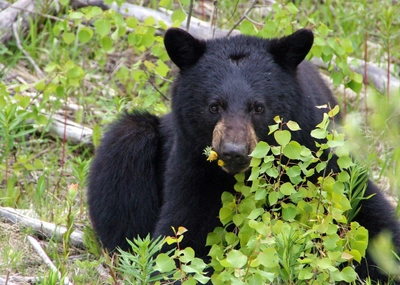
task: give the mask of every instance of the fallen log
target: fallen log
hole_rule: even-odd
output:
[[[82,144],[92,146],[92,138],[93,130],[85,126],[76,123],[70,120],[58,115],[52,115],[49,119],[51,120],[50,127],[50,132],[51,134],[61,138],[64,138],[70,142],[74,144]]]
[[[67,227],[47,222],[37,219],[26,216],[20,213],[15,209],[7,207],[0,207],[0,218],[4,221],[10,223],[19,225],[26,228],[30,228],[37,234],[42,237],[49,238],[47,239],[53,238],[58,241],[60,241],[63,239],[63,235],[67,232]],[[69,237],[71,244],[79,248],[84,248],[83,237],[83,232],[78,230],[74,230]]]

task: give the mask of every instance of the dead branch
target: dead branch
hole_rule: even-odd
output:
[[[72,143],[77,144],[92,145],[92,140],[91,140],[93,132],[92,129],[76,123],[70,120],[58,115],[52,115],[50,119],[52,120],[50,126],[50,133],[59,137],[64,137],[64,130],[66,134],[66,139]]]
[[[22,18],[20,30],[25,31],[29,26],[29,19],[31,18],[35,19],[37,15],[52,14],[55,10],[59,1],[50,1],[42,0],[44,1],[34,0],[19,0],[12,4],[9,3],[7,7],[0,12],[0,42],[3,43],[7,42],[12,36],[12,27],[13,23],[17,21],[18,18]],[[4,1],[1,2],[4,3]]]
[[[147,17],[153,17],[157,21],[163,21],[168,26],[172,26],[172,22],[170,16],[172,12],[164,9],[160,9],[160,11],[132,4],[127,3],[123,3],[119,8],[115,2],[109,7],[115,10],[124,16],[131,16],[136,18],[140,21],[144,21]],[[191,16],[190,26],[188,31],[195,37],[205,39],[214,37],[222,37],[227,35],[229,31],[225,30],[219,29],[215,31],[215,35],[213,35],[212,30],[210,23],[201,20]],[[182,23],[181,26],[182,29],[186,29],[186,23]],[[234,34],[239,34],[239,31],[234,31],[233,35]]]
[[[27,51],[24,49],[21,43],[18,33],[17,24],[18,26],[18,21],[12,24],[12,28],[14,36],[17,46],[25,56],[34,68],[37,74],[42,78],[46,77],[45,76],[45,75],[38,66]]]
[[[21,214],[16,210],[12,208],[4,207],[0,207],[0,218],[4,221],[10,223],[19,225],[26,228],[31,228],[39,237],[53,238],[58,241],[62,241],[63,235],[67,232],[67,228],[64,226],[58,225],[29,217]],[[83,239],[83,232],[78,230],[74,230],[70,236],[70,240],[71,244],[75,246],[80,248],[84,248]]]

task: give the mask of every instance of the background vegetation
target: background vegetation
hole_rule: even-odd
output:
[[[68,1],[59,1],[56,15],[43,15],[31,21],[28,31],[19,33],[0,48],[0,206],[26,210],[30,216],[59,225],[63,225],[70,229],[60,242],[49,235],[39,242],[64,277],[68,276],[75,284],[88,284],[117,283],[116,262],[101,254],[91,233],[85,199],[85,182],[91,159],[107,124],[112,121],[125,109],[142,108],[161,115],[169,111],[169,88],[177,69],[172,66],[163,47],[162,34],[168,25],[151,17],[142,22],[134,17],[124,17],[113,9],[104,11],[97,7],[87,7],[74,10],[68,5]],[[309,56],[319,59],[325,74],[340,102],[342,111],[346,118],[349,139],[356,143],[353,148],[357,158],[370,166],[372,178],[397,202],[400,167],[399,89],[389,87],[400,75],[400,4],[396,1],[361,0],[357,1],[331,0],[277,1],[271,6],[269,1],[194,1],[194,8],[190,9],[190,1],[152,0],[138,3],[154,9],[163,8],[172,11],[171,18],[174,26],[184,25],[190,10],[193,16],[211,23],[213,28],[230,30],[234,28],[245,34],[272,37],[284,36],[301,27],[311,27],[316,35],[315,44]],[[5,278],[16,275],[40,277],[41,284],[55,284],[58,278],[37,256],[25,238],[32,231],[14,225],[0,223],[0,274]],[[68,141],[66,135],[54,135],[52,122],[67,119],[93,130],[92,143],[79,143]],[[386,84],[379,89],[359,73],[354,72],[360,65],[358,59],[372,63],[385,71]],[[85,230],[86,250],[71,245],[69,235],[72,229]],[[107,273],[101,272],[101,263],[108,264]]]

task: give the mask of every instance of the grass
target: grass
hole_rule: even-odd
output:
[[[169,110],[168,91],[175,71],[168,61],[162,45],[162,38],[156,34],[154,24],[129,23],[138,33],[142,32],[140,40],[127,33],[111,37],[111,43],[103,40],[101,26],[95,26],[92,38],[85,43],[80,32],[84,27],[90,27],[84,17],[94,20],[105,19],[113,27],[122,31],[124,19],[120,19],[110,12],[103,13],[97,9],[82,9],[82,18],[70,13],[68,21],[57,21],[47,18],[31,22],[28,33],[20,36],[23,47],[40,68],[47,74],[45,80],[39,77],[13,39],[0,48],[0,206],[29,210],[30,214],[40,219],[62,225],[68,225],[82,230],[90,226],[85,203],[85,179],[94,150],[92,146],[73,144],[49,133],[50,123],[48,117],[57,114],[94,129],[93,141],[96,146],[106,125],[115,119],[123,110],[141,107],[161,115]],[[326,25],[330,30],[329,37],[349,38],[355,50],[350,56],[373,62],[386,69],[391,66],[394,74],[399,74],[400,42],[400,7],[388,1],[367,0],[352,2],[340,0],[331,0],[322,5],[317,1],[308,0],[299,2],[299,11],[296,15],[289,12],[266,12],[265,8],[255,7],[247,16],[261,29],[256,23],[267,23],[270,18],[288,17],[293,27]],[[360,124],[354,125],[352,140],[359,142],[361,151],[358,156],[372,165],[373,178],[394,197],[398,197],[400,158],[400,148],[398,144],[400,133],[397,123],[399,118],[399,93],[394,91],[388,96],[375,93],[370,86],[366,91],[362,90],[352,101],[344,101],[350,118],[356,118]],[[55,283],[49,270],[38,257],[26,240],[30,230],[0,222],[0,246],[3,250],[0,259],[0,271],[3,276],[12,276],[18,274],[43,278],[42,285]],[[106,279],[98,273],[97,269],[101,262],[113,263],[104,256],[92,255],[97,249],[84,250],[46,238],[41,241],[42,246],[61,272],[79,284],[101,284]],[[246,1],[219,1],[218,12],[213,20],[221,27],[227,29],[238,23],[250,4]],[[194,16],[209,21],[211,13],[210,9],[197,8]],[[290,9],[289,1],[277,1],[285,8]],[[336,92],[340,99],[344,94],[341,86]],[[364,98],[368,101],[368,113],[361,109],[365,107]],[[212,8],[211,1],[204,1],[208,6]],[[157,1],[151,1],[151,5],[157,6]],[[187,1],[181,6],[187,10]],[[114,283],[112,277],[106,282]],[[60,19],[66,15],[60,12]]]

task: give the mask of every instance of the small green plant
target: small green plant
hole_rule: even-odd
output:
[[[210,254],[212,258],[211,265],[215,271],[212,277],[213,284],[333,284],[337,282],[354,282],[357,276],[352,264],[360,261],[365,255],[368,242],[368,232],[356,222],[350,222],[358,210],[358,203],[364,191],[367,179],[362,174],[360,179],[353,180],[360,172],[344,149],[344,136],[335,130],[329,130],[329,123],[339,109],[333,108],[311,134],[318,141],[318,149],[315,153],[292,139],[291,132],[299,130],[299,126],[293,121],[285,122],[279,117],[275,118],[276,125],[270,126],[270,131],[277,143],[276,147],[261,141],[252,153],[251,173],[247,181],[244,174],[236,175],[237,182],[235,186],[236,194],[225,192],[222,196],[223,205],[220,211],[220,219],[224,227],[220,227],[208,236],[207,244],[211,246]],[[329,161],[333,158],[333,150],[337,156],[338,172],[326,172]]]
[[[210,279],[205,276],[204,269],[207,267],[203,260],[195,257],[195,253],[193,249],[189,247],[182,249],[180,247],[180,243],[184,237],[185,228],[181,227],[177,230],[173,229],[175,236],[163,238],[159,236],[156,240],[151,240],[149,235],[143,239],[139,237],[131,241],[127,240],[131,247],[130,252],[119,250],[120,254],[117,270],[122,274],[125,284],[171,284],[169,282],[180,281],[184,284],[197,284],[196,282],[204,284]],[[176,248],[173,248],[167,252],[163,253],[158,253],[165,243],[172,245],[176,244]]]
[[[156,271],[155,266],[154,256],[160,249],[165,240],[161,237],[159,237],[153,241],[151,240],[149,235],[143,239],[139,237],[132,241],[128,240],[128,242],[131,247],[130,249],[131,253],[119,249],[120,254],[118,267],[117,268],[119,272],[121,272],[125,284],[135,284],[142,285],[161,280],[163,279],[163,275],[153,275]],[[172,269],[169,273],[173,273]]]
[[[23,256],[23,252],[14,250],[11,246],[6,246],[3,250],[1,256],[2,259],[4,264],[1,265],[0,268],[3,272],[9,272],[13,269],[19,268],[18,267]]]

